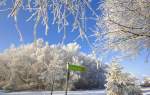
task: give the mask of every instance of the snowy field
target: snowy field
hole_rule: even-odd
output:
[[[50,95],[50,92],[48,91],[45,91],[41,92],[18,92],[6,93],[0,92],[0,95]],[[68,95],[106,95],[104,93],[106,92],[103,91],[70,91],[69,90]],[[56,91],[56,93],[55,91],[53,95],[63,95],[66,93],[62,91]]]
[[[16,92],[6,93],[2,91],[0,91],[0,95],[50,95],[50,92],[48,91],[32,91],[20,92]],[[70,91],[69,90],[68,95],[106,95],[104,90],[93,90],[89,91]],[[142,89],[143,91],[143,95],[150,95],[150,88],[145,88],[147,89]],[[64,95],[64,92],[62,91],[55,91],[53,95]]]

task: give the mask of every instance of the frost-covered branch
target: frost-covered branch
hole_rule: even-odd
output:
[[[11,2],[8,0],[1,0],[0,2],[0,6],[3,8],[0,8],[1,12],[7,11],[7,9],[8,7],[11,11],[9,15],[7,16],[12,17],[14,17],[15,22],[17,22],[17,18],[20,11],[27,12],[31,13],[30,14],[30,17],[26,20],[28,21],[33,20],[35,21],[34,26],[34,35],[36,40],[36,34],[37,28],[40,23],[44,26],[45,26],[45,35],[47,35],[50,28],[49,26],[51,26],[48,24],[56,24],[59,32],[61,31],[64,32],[64,36],[63,39],[65,39],[67,35],[67,31],[66,29],[69,25],[69,27],[73,27],[72,30],[73,31],[77,30],[80,32],[79,35],[82,38],[84,38],[87,31],[85,31],[87,27],[86,28],[85,23],[89,20],[87,19],[91,17],[96,18],[98,17],[97,13],[93,9],[91,5],[91,2],[93,1],[87,0],[12,0],[12,2]],[[89,11],[91,12],[91,16],[89,16],[87,15],[87,11]],[[20,35],[20,39],[22,36],[22,35]],[[18,32],[21,34],[20,31]],[[94,20],[93,18],[92,20]],[[70,20],[71,19],[73,20]],[[82,33],[83,32],[85,33]]]
[[[100,35],[98,40],[96,42],[97,47],[103,47],[99,49],[106,48],[107,48],[107,50],[120,52],[124,55],[138,55],[141,51],[149,52],[150,48],[150,21],[149,23],[150,17],[150,4],[149,0],[105,0],[100,6],[100,8],[103,12],[103,17],[101,17],[101,19],[97,21],[97,27],[98,25],[97,31],[98,31]],[[104,42],[100,42],[103,41],[104,39]]]

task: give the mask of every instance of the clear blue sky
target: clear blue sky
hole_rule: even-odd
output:
[[[14,23],[12,18],[8,18],[8,12],[4,12],[6,13],[0,13],[0,49],[1,53],[4,49],[11,47],[9,46],[13,43],[17,46],[21,44],[21,43],[19,40],[19,36],[17,32],[16,31]],[[127,60],[122,63],[123,67],[124,67],[125,71],[131,72],[137,76],[140,77],[144,75],[149,75],[150,77],[150,62],[148,63],[144,63],[144,58],[145,60],[144,54],[142,54],[133,60]],[[34,39],[33,34],[33,21],[27,22],[26,21],[27,17],[29,17],[29,14],[24,12],[20,12],[19,16],[18,17],[19,22],[18,23],[20,29],[23,35],[23,43],[29,43],[33,42]],[[49,23],[50,28],[48,34],[48,36],[45,36],[45,31],[43,26],[41,25],[39,25],[37,32],[37,36],[38,38],[42,38],[46,41],[47,41],[51,44],[56,44],[62,41],[63,33],[59,33],[58,34],[56,25],[51,25],[53,24]],[[78,32],[73,32],[75,33],[69,32],[71,31],[71,27],[67,29],[67,39],[65,40],[65,44],[72,42],[77,36],[78,34]],[[81,51],[86,52],[84,53],[89,53],[90,51],[89,47],[86,41],[84,40],[78,39],[77,41],[81,46]],[[95,23],[96,22],[90,21],[89,21],[87,25],[89,27],[93,27],[94,29]],[[98,4],[95,5],[95,4],[97,1],[98,0],[93,0],[92,3],[93,7],[96,8]],[[91,34],[91,31],[89,31],[87,33]]]

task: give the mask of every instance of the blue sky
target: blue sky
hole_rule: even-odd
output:
[[[18,24],[21,31],[23,35],[23,40],[25,41],[21,42],[19,40],[19,36],[17,32],[16,31],[14,23],[12,18],[8,18],[8,12],[4,12],[6,13],[0,13],[0,51],[2,52],[4,49],[9,48],[12,43],[13,43],[17,46],[18,46],[23,43],[25,43],[24,44],[33,42],[34,38],[33,33],[33,25],[34,21],[26,22],[27,17],[29,17],[29,14],[25,12],[20,12],[18,18]],[[150,62],[148,63],[144,63],[145,56],[143,55],[145,54],[141,54],[133,60],[125,60],[125,61],[121,63],[126,71],[130,72],[134,74],[139,77],[143,76],[144,75],[149,75],[150,77]],[[47,41],[51,44],[56,44],[61,42],[63,36],[63,32],[59,33],[57,31],[57,26],[54,24],[53,26],[50,22],[49,24],[50,28],[47,37],[45,34],[45,30],[43,26],[41,25],[40,24],[37,30],[37,36],[38,38],[42,38],[46,41]],[[67,28],[67,39],[65,40],[65,44],[72,42],[78,35],[79,34],[78,31],[72,32],[70,32],[72,27],[70,26],[71,27]],[[81,45],[81,51],[86,52],[84,53],[88,53],[91,51],[89,47],[89,46],[85,40],[78,39],[77,42],[78,43]],[[94,28],[95,24],[95,22],[91,21],[89,21],[87,25],[89,27]],[[93,7],[95,8],[97,7],[97,3],[96,5],[94,4],[98,1],[97,0],[93,0],[92,2]],[[91,33],[92,32],[88,30],[87,33]]]

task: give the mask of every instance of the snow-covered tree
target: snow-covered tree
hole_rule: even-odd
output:
[[[74,83],[79,81],[79,79],[86,79],[91,81],[86,84],[98,85],[99,84],[91,84],[95,82],[101,81],[100,85],[104,85],[104,83],[105,75],[104,77],[105,68],[101,68],[101,69],[98,73],[96,65],[97,60],[92,58],[92,57],[82,52],[80,52],[80,46],[76,43],[72,43],[65,45],[60,44],[54,45],[49,45],[46,41],[45,43],[42,39],[38,39],[37,41],[30,44],[22,45],[18,47],[13,46],[2,53],[0,55],[0,87],[4,89],[14,90],[33,89],[45,89],[50,90],[53,84],[54,89],[61,90],[59,89],[64,89],[65,85],[66,73],[66,68],[67,62],[74,64],[82,65],[86,67],[88,71],[87,72],[82,74],[78,73],[71,73],[71,75],[70,80],[71,78],[70,85],[69,84],[70,89],[74,88],[75,89]],[[83,85],[84,83],[87,80],[84,80]],[[97,78],[100,76],[102,78]]]
[[[9,63],[8,57],[2,54],[0,54],[0,82],[1,80],[0,84],[0,88],[4,86],[5,84],[6,86],[6,82],[3,82],[9,80],[10,76],[10,69],[7,63]]]
[[[98,69],[97,67],[97,63],[94,57],[91,56],[93,55],[88,55],[88,56],[84,54],[84,56],[82,55],[81,54],[78,58],[79,61],[82,61],[78,63],[80,63],[87,68],[88,68],[87,71],[82,73],[78,74],[80,78],[79,77],[79,81],[75,82],[75,87],[81,89],[85,89],[90,88],[88,89],[98,88],[102,88],[102,89],[104,88],[105,80],[105,76],[107,65],[103,64],[101,64],[101,65]],[[93,63],[95,64],[90,64]],[[98,63],[100,63],[99,61]]]
[[[103,15],[102,19],[100,19],[97,23],[97,25],[101,31],[99,33],[99,41],[97,41],[98,43],[97,42],[98,47],[106,48],[110,50],[116,51],[123,52],[123,54],[137,55],[143,51],[146,51],[145,54],[147,54],[147,59],[149,59],[150,47],[150,6],[150,1],[148,0],[104,0],[104,1],[100,6],[101,12],[102,10]]]
[[[106,87],[106,91],[107,95],[141,95],[141,91],[139,86],[136,83],[136,79],[132,76],[130,75],[132,74],[122,72],[122,67],[118,64],[114,62],[110,64],[106,75],[106,82],[107,80]]]

